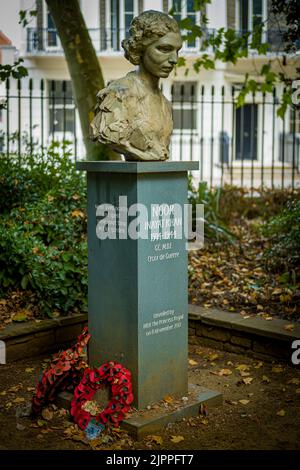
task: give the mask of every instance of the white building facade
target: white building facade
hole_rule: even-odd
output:
[[[282,91],[279,86],[275,95],[248,97],[244,108],[236,108],[234,102],[246,74],[250,74],[267,60],[258,56],[255,50],[248,58],[240,59],[235,66],[217,61],[215,70],[202,70],[198,73],[192,67],[196,58],[211,51],[201,51],[200,39],[192,43],[185,43],[181,55],[186,58],[186,66],[179,68],[162,83],[163,92],[173,104],[174,115],[174,130],[171,149],[171,158],[175,160],[198,160],[200,164],[200,179],[208,181],[212,185],[218,185],[226,182],[244,186],[298,186],[300,181],[300,131],[298,110],[287,111],[284,121],[277,117],[278,99]],[[14,79],[10,81],[9,90],[5,84],[0,85],[0,99],[8,101],[6,108],[1,110],[0,125],[2,132],[2,152],[7,150],[7,133],[11,134],[21,132],[29,138],[46,146],[53,139],[60,140],[65,139],[75,142],[76,158],[84,158],[84,153],[79,120],[73,98],[69,72],[62,48],[45,0],[37,0],[37,13],[25,28],[18,24],[19,10],[32,9],[32,0],[9,0],[1,3],[0,29],[12,41],[11,61],[16,54],[23,58],[30,77],[21,80],[21,88]],[[81,0],[80,5],[103,72],[106,83],[122,76],[134,68],[123,56],[121,42],[128,32],[131,19],[144,10],[153,9],[167,12],[174,6],[176,19],[188,17],[197,24],[201,25],[201,14],[193,10],[193,0]],[[206,14],[209,19],[208,34],[219,28],[233,28],[240,31],[251,30],[258,21],[264,22],[268,15],[268,0],[213,0],[206,8]],[[268,55],[281,54],[276,48],[278,37],[275,30],[265,27],[263,37],[273,45]],[[17,151],[18,141],[10,141],[10,147]],[[291,58],[291,67],[295,66],[298,57]]]

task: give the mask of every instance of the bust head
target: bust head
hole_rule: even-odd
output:
[[[123,40],[122,45],[125,51],[125,56],[133,65],[143,65],[146,70],[155,76],[163,78],[167,77],[176,63],[178,51],[182,46],[182,42],[179,27],[175,19],[161,12],[149,10],[134,18],[131,24],[129,34],[129,38]]]

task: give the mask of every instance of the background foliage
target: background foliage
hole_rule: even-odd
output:
[[[21,160],[12,154],[8,160],[5,156],[0,156],[0,294],[4,295],[11,289],[25,289],[34,291],[40,313],[54,316],[61,312],[68,312],[73,309],[86,310],[87,300],[87,262],[86,217],[85,211],[86,201],[85,181],[82,174],[76,171],[66,143],[61,145],[54,141],[46,153],[39,153],[32,155],[23,155]]]

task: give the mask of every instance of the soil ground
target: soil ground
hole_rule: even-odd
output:
[[[122,449],[185,450],[218,449],[300,449],[300,370],[284,364],[272,363],[264,363],[247,357],[206,348],[190,347],[189,372],[195,382],[210,389],[222,392],[224,398],[223,407],[203,409],[198,417],[168,425],[154,436],[149,436],[138,442],[122,431],[107,431],[94,441],[87,441],[84,436],[71,422],[67,411],[50,407],[44,416],[38,420],[27,417],[18,417],[20,408],[29,403],[42,371],[49,358],[45,356],[24,360],[14,363],[0,366],[0,449],[39,449],[86,450],[90,448],[114,450]],[[165,397],[165,407],[172,403],[172,397]]]

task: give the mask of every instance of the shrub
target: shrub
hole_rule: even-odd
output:
[[[283,272],[287,280],[295,277],[299,275],[300,259],[300,200],[293,200],[288,202],[286,206],[279,215],[273,217],[266,223],[262,227],[262,232],[264,236],[268,237],[271,246],[265,251],[264,258],[268,269],[278,272]]]
[[[193,186],[191,177],[189,180],[188,193],[188,197],[189,203],[193,205],[193,229],[195,229],[196,205],[199,204],[204,204],[204,231],[205,239],[213,242],[225,240],[230,242],[234,242],[235,236],[228,228],[227,224],[221,215],[220,204],[222,193],[222,188],[209,189],[206,182],[200,182],[197,191]]]
[[[266,220],[273,216],[278,215],[287,204],[288,202],[296,199],[300,201],[300,192],[298,188],[293,190],[289,188],[280,189],[278,188],[274,189],[266,188],[256,189],[252,196],[247,188],[242,188],[226,185],[221,189],[220,206],[220,212],[224,221],[228,223],[237,223],[243,218],[250,220],[258,218],[264,220]]]
[[[41,312],[50,316],[56,311],[67,312],[73,309],[87,310],[87,252],[86,229],[86,194],[85,179],[82,174],[76,171],[75,166],[65,145],[61,148],[59,144],[53,143],[46,155],[36,155],[34,160],[31,156],[23,156],[21,162],[12,156],[8,162],[4,156],[0,158],[1,169],[5,169],[1,177],[2,183],[0,193],[1,214],[0,219],[0,294],[5,294],[11,289],[30,289],[34,292]]]

